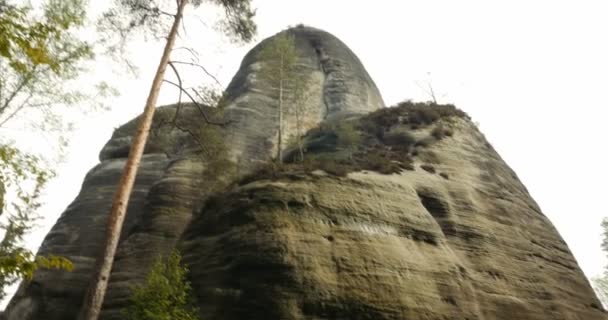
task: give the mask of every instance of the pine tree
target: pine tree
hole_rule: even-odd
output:
[[[592,279],[592,285],[598,296],[600,300],[605,307],[608,307],[608,266],[606,266],[604,272],[603,276]],[[604,218],[601,224],[603,232],[602,238],[602,242],[601,246],[604,252],[604,253],[608,254],[608,218]]]
[[[159,94],[166,70],[170,62],[170,56],[173,49],[186,5],[190,4],[196,6],[201,5],[201,0],[176,0],[177,8],[175,14],[169,14],[160,8],[160,3],[152,0],[143,1],[139,0],[117,0],[117,7],[112,10],[105,15],[106,19],[112,23],[119,22],[115,20],[122,8],[129,19],[127,25],[130,31],[137,27],[152,28],[157,28],[162,20],[168,16],[172,18],[171,27],[166,37],[166,44],[151,87],[139,125],[134,137],[126,164],[114,197],[106,229],[106,236],[102,252],[97,261],[92,284],[87,293],[78,320],[94,320],[98,319],[105,295],[114,259],[126,213],[129,199],[143,152],[150,130]],[[250,8],[250,0],[213,0],[212,2],[222,7],[225,11],[228,34],[243,40],[250,40],[255,32],[255,25],[252,20],[254,14]],[[126,31],[121,28],[118,32]]]
[[[277,108],[278,120],[278,132],[277,153],[276,158],[278,163],[282,163],[283,158],[284,140],[284,116],[288,107],[290,107],[295,111],[296,117],[296,130],[298,146],[300,150],[300,156],[303,157],[303,147],[300,139],[302,120],[308,86],[306,79],[302,73],[297,71],[298,53],[293,36],[283,32],[270,40],[261,50],[258,54],[258,59],[262,61],[263,65],[259,72],[260,79],[266,83],[269,87],[277,93],[278,104]]]

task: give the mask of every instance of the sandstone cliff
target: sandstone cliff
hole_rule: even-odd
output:
[[[179,247],[191,271],[190,276],[204,319],[490,319],[569,320],[608,319],[565,243],[514,174],[464,113],[451,106],[406,103],[386,110],[377,88],[357,58],[340,40],[320,30],[306,27],[287,30],[294,35],[300,55],[300,69],[313,83],[305,118],[306,161],[264,167],[276,152],[276,98],[255,78],[260,66],[255,56],[263,42],[247,55],[228,89],[225,111],[208,110],[216,117],[233,121],[221,130],[204,125],[196,105],[160,107],[155,119],[155,130],[140,169],[112,275],[102,320],[119,319],[131,287],[140,282],[155,257]],[[8,320],[75,319],[103,233],[112,194],[128,151],[135,120],[118,129],[100,154],[101,163],[89,172],[78,195],[47,236],[39,252],[65,255],[77,265],[73,273],[39,272],[33,281],[22,285],[3,316]],[[179,108],[178,128],[165,125]],[[207,142],[223,139],[220,149]],[[295,135],[293,125],[287,126],[287,135]]]

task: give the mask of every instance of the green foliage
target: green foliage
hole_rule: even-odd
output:
[[[186,278],[188,270],[181,263],[181,258],[178,252],[175,251],[165,258],[160,258],[155,262],[147,276],[143,285],[135,288],[131,296],[129,305],[124,311],[125,318],[129,320],[192,320],[199,319],[198,313],[198,309],[194,304],[191,287]]]
[[[404,101],[392,107],[380,109],[372,113],[365,117],[363,125],[368,132],[373,133],[380,138],[385,131],[389,131],[391,127],[400,124],[406,124],[410,126],[414,129],[432,124],[441,119],[447,120],[455,117],[470,120],[469,115],[450,104],[443,105],[432,103],[424,103],[408,101]]]
[[[300,157],[300,161],[303,161],[304,149],[301,138],[302,134],[302,120],[305,115],[306,100],[308,95],[309,83],[304,73],[298,72],[297,65],[299,57],[295,42],[294,36],[284,32],[275,36],[271,39],[267,41],[257,55],[258,59],[263,62],[262,67],[258,73],[260,79],[272,89],[276,91],[278,100],[278,123],[279,129],[278,150],[277,161],[282,162],[283,137],[283,133],[285,114],[290,111],[295,114],[296,132],[296,144],[298,148]]]
[[[278,91],[282,89],[285,91],[292,86],[290,81],[293,81],[292,75],[296,72],[296,64],[298,60],[298,53],[295,44],[295,40],[293,36],[284,32],[275,36],[266,42],[258,54],[257,58],[265,64],[259,73],[260,77],[271,85],[273,89]]]
[[[26,5],[14,5],[7,2],[0,3],[0,130],[9,122],[32,128],[44,133],[46,137],[57,137],[60,141],[60,148],[65,142],[64,134],[72,127],[64,121],[58,108],[85,105],[104,105],[99,102],[91,103],[91,96],[107,95],[112,93],[111,88],[104,83],[94,86],[74,86],[72,82],[83,70],[85,63],[93,58],[92,45],[81,39],[79,33],[84,25],[86,0],[47,0],[42,2],[40,8],[36,10]]]
[[[150,139],[146,148],[153,148],[155,152],[161,152],[172,154],[188,151],[198,154],[205,163],[212,176],[217,176],[217,172],[222,172],[230,176],[235,173],[236,169],[234,162],[230,160],[229,149],[225,142],[224,132],[221,126],[213,124],[207,124],[201,115],[202,111],[209,116],[212,122],[223,122],[222,96],[215,94],[211,97],[207,97],[200,103],[205,103],[206,107],[192,103],[177,105],[173,108],[165,107],[158,108],[155,114]],[[138,121],[132,121],[133,126]]]
[[[200,129],[199,137],[201,145],[203,146],[202,151],[204,159],[207,161],[207,171],[216,176],[218,172],[220,172],[229,175],[235,174],[235,164],[230,159],[229,150],[225,142],[225,138],[222,131],[217,126],[207,125]]]
[[[85,2],[81,0],[62,1],[58,0],[50,0],[45,4],[43,16],[40,20],[32,20],[31,8],[24,6],[16,6],[4,3],[0,7],[0,56],[7,60],[9,66],[18,73],[24,75],[30,73],[36,68],[46,66],[55,74],[60,75],[72,72],[73,63],[83,58],[90,57],[92,53],[89,45],[74,38],[70,30],[83,24]]]
[[[422,149],[441,139],[446,139],[454,134],[448,126],[454,117],[470,120],[465,113],[450,105],[440,105],[432,103],[415,103],[407,101],[390,108],[385,108],[356,119],[351,119],[336,123],[324,123],[308,131],[303,139],[303,148],[306,153],[303,161],[294,155],[293,151],[285,157],[287,163],[279,164],[267,164],[258,168],[259,170],[243,178],[238,184],[248,183],[260,179],[274,179],[304,175],[316,170],[322,170],[331,175],[344,176],[348,173],[365,170],[386,174],[400,173],[405,170],[415,170],[413,163],[414,156],[431,163],[438,163],[433,157],[433,153],[427,150],[423,153]],[[428,136],[419,139],[411,133],[411,124],[426,126],[438,122]],[[421,166],[422,170],[437,174],[435,167],[427,163]],[[446,173],[439,173],[445,179],[450,179]],[[604,246],[608,247],[608,240]]]
[[[23,237],[31,228],[37,217],[36,210],[40,205],[40,194],[48,179],[52,176],[52,172],[44,169],[40,158],[32,155],[23,153],[17,149],[8,145],[0,145],[0,214],[4,222],[0,226],[5,235],[0,243],[0,299],[5,297],[4,288],[22,279],[31,280],[35,271],[40,268],[51,269],[62,269],[71,271],[73,267],[70,261],[64,258],[52,255],[47,257],[41,256],[35,257],[33,253],[23,246]]]
[[[213,0],[211,1],[225,10],[225,18],[221,24],[226,35],[233,39],[248,42],[252,40],[257,31],[257,27],[253,20],[256,11],[251,8],[251,0]]]
[[[189,6],[198,7],[204,2],[201,0],[180,0],[176,1],[156,0],[114,0],[114,4],[108,11],[104,12],[102,17],[98,22],[98,30],[106,36],[102,40],[105,44],[108,53],[117,55],[123,60],[126,47],[135,36],[141,35],[156,38],[160,35],[166,35],[174,18],[177,5],[180,1],[188,1]],[[256,11],[251,8],[251,0],[209,0],[224,10],[224,14],[218,25],[231,40],[247,42],[252,40],[257,31],[257,27],[253,20]]]
[[[68,129],[56,107],[77,105],[88,97],[83,91],[67,90],[69,81],[75,79],[82,70],[82,65],[93,57],[91,45],[78,37],[79,30],[84,25],[86,0],[52,0],[42,1],[36,10],[23,2],[16,4],[0,0],[0,129],[4,129],[7,123],[18,123],[41,130],[47,138],[56,133],[60,147],[65,143],[64,130]],[[4,297],[6,287],[22,279],[30,280],[38,268],[72,270],[72,265],[67,259],[56,256],[36,256],[23,245],[23,239],[38,218],[36,211],[40,206],[40,196],[43,188],[54,173],[48,167],[48,163],[40,157],[15,148],[9,142],[5,134],[0,139],[0,213],[2,220],[0,227],[4,232],[0,245],[0,297]],[[102,93],[109,89],[103,85],[97,89]]]
[[[349,158],[352,158],[353,151],[356,151],[357,147],[362,141],[362,137],[359,131],[355,129],[355,128],[352,122],[343,122],[336,126],[335,133],[337,137],[337,144],[347,150],[349,154]]]
[[[262,48],[257,55],[258,60],[263,62],[263,66],[258,73],[261,80],[265,82],[273,90],[279,95],[280,94],[285,100],[290,102],[294,106],[305,101],[309,84],[302,72],[298,72],[298,63],[299,56],[294,37],[286,32],[282,32],[265,42]]]

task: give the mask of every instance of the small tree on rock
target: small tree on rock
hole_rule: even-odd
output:
[[[189,282],[186,278],[188,272],[187,268],[182,265],[180,255],[177,251],[173,251],[167,258],[160,258],[155,262],[147,276],[144,284],[135,288],[130,298],[130,305],[124,310],[124,314],[127,320],[195,320],[199,319],[199,312],[192,297],[192,289]]]
[[[298,53],[293,36],[283,32],[270,40],[262,49],[258,55],[258,59],[262,61],[263,65],[259,73],[261,79],[273,90],[278,94],[278,124],[277,161],[282,164],[284,144],[284,116],[289,105],[296,113],[297,139],[301,157],[303,157],[303,149],[300,137],[301,135],[301,126],[308,84],[303,74],[297,70],[298,57]]]
[[[162,0],[115,0],[115,7],[108,11],[104,16],[107,25],[116,26],[115,31],[125,42],[131,30],[166,30],[165,26],[171,25],[166,33],[156,33],[155,36],[166,35],[166,41],[161,58],[148,95],[138,128],[134,136],[124,170],[114,196],[106,230],[106,235],[102,251],[97,260],[91,285],[85,296],[84,302],[78,320],[97,320],[100,314],[111,272],[130,197],[146,142],[148,138],[162,83],[167,82],[164,78],[167,68],[171,67],[179,79],[176,69],[170,59],[187,5],[199,6],[203,0],[176,0],[174,6],[168,9],[173,11],[168,13]],[[256,27],[252,19],[254,14],[250,6],[250,0],[211,0],[210,2],[216,4],[224,9],[225,16],[224,20],[227,33],[234,39],[247,41],[251,40],[256,31]],[[178,85],[180,92],[187,93],[185,89]]]
[[[598,297],[605,308],[608,307],[608,266],[606,266],[604,272],[603,276],[594,278],[592,280],[592,285]],[[604,252],[608,254],[608,218],[604,218],[601,224],[603,232],[602,238],[602,242],[601,246]]]

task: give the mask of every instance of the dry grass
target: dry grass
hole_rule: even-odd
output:
[[[468,115],[452,105],[440,105],[429,103],[414,103],[407,100],[394,107],[379,110],[361,118],[337,124],[324,123],[308,132],[303,138],[305,149],[304,161],[300,161],[295,152],[286,156],[283,164],[270,163],[262,166],[253,174],[243,179],[240,184],[259,179],[273,179],[310,173],[315,170],[322,170],[332,175],[343,176],[350,172],[365,170],[375,171],[384,174],[398,173],[404,170],[414,170],[412,158],[418,153],[415,147],[425,147],[436,141],[453,134],[452,130],[441,124],[437,125],[428,137],[419,140],[403,128],[424,127],[442,119],[457,117],[470,119]],[[425,163],[421,168],[431,173],[436,173],[435,167]],[[441,175],[448,180],[447,175]]]

